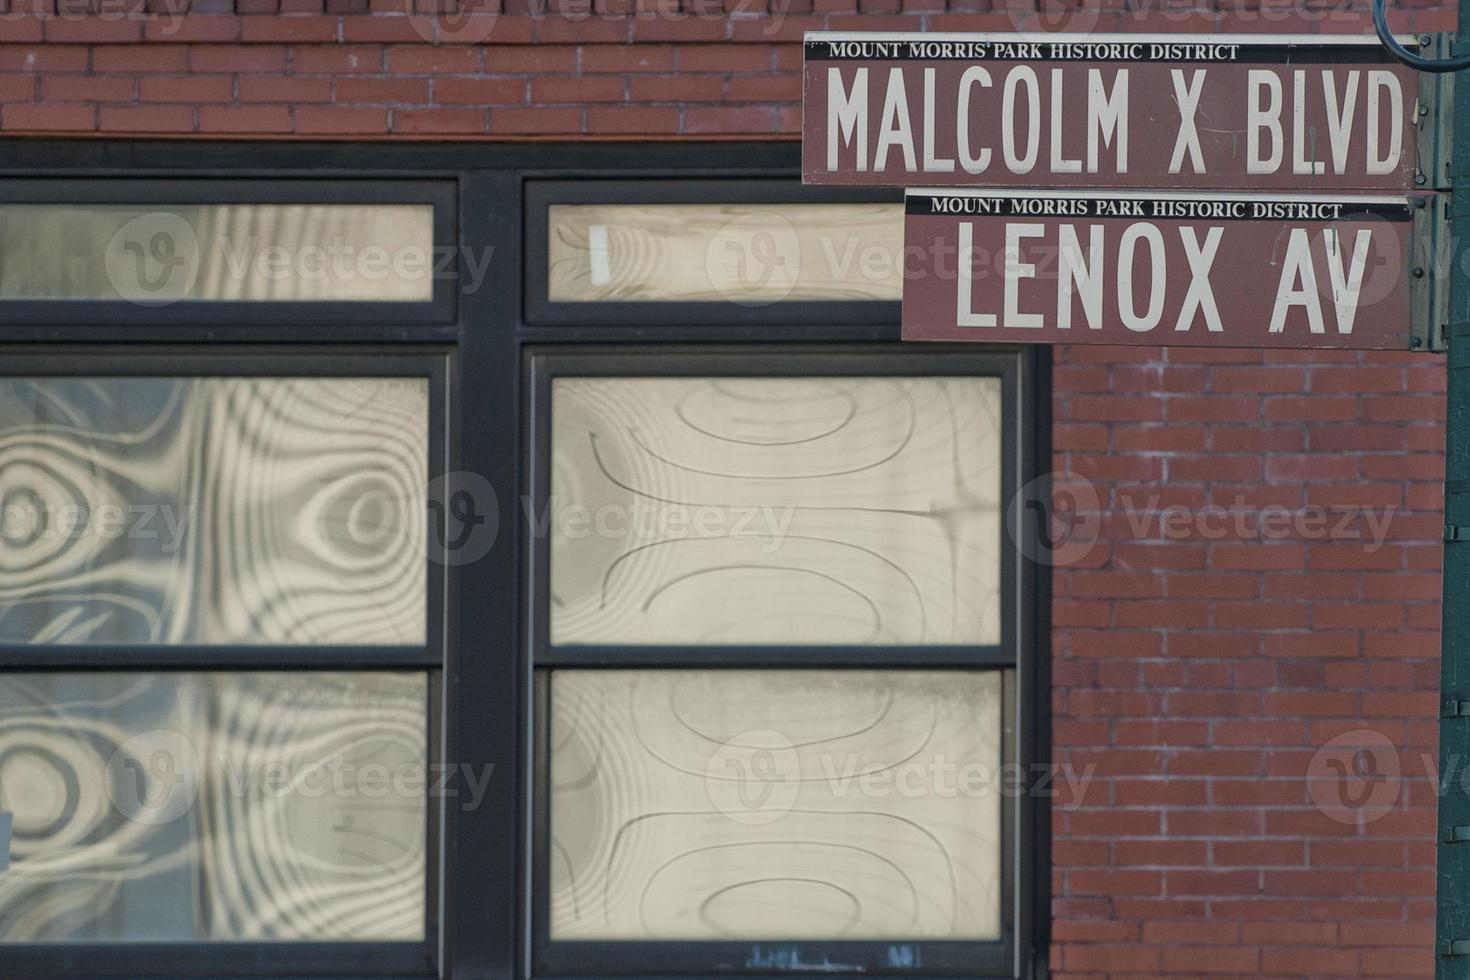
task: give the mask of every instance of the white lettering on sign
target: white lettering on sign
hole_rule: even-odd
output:
[[[1213,267],[1226,233],[1226,226],[1159,225],[1149,221],[1130,222],[1117,238],[1116,254],[1108,255],[1102,224],[1006,222],[999,265],[1001,310],[975,309],[976,260],[984,268],[985,254],[975,248],[976,222],[966,220],[958,224],[956,323],[961,327],[1033,330],[1051,327],[1069,331],[1076,321],[1073,307],[1079,305],[1086,328],[1100,331],[1109,312],[1131,333],[1151,333],[1163,325],[1177,335],[1197,328],[1214,335],[1225,331],[1212,279]],[[1288,230],[1268,332],[1283,333],[1294,310],[1304,314],[1308,333],[1321,335],[1329,330],[1328,311],[1337,334],[1350,336],[1357,314],[1372,241],[1371,229],[1356,230],[1349,249],[1336,228],[1330,226],[1317,232],[1298,227]],[[1050,310],[1026,309],[1028,282],[1042,277],[1055,280],[1055,307]],[[1170,316],[1168,289],[1182,252],[1188,284]],[[1093,200],[1091,214],[1104,217],[1108,207],[1149,202]],[[1318,235],[1326,256],[1325,278],[1313,254],[1313,237]],[[1000,202],[975,197],[991,210]]]
[[[1310,332],[1318,335],[1326,332],[1321,301],[1321,291],[1310,247],[1310,237],[1304,228],[1291,229],[1269,328],[1270,333],[1281,333],[1292,308],[1299,307],[1306,313]],[[1353,256],[1347,260],[1342,254],[1339,234],[1333,227],[1323,231],[1337,332],[1341,335],[1352,334],[1371,238],[1371,230],[1361,229],[1356,233]]]
[[[1260,176],[1385,175],[1398,170],[1404,163],[1405,91],[1394,71],[1347,67],[1251,67],[1192,67],[1168,69],[1169,118],[1148,110],[1137,119],[1136,99],[1151,97],[1163,80],[1149,75],[1141,86],[1125,58],[1121,66],[1037,68],[1031,64],[973,65],[954,71],[919,64],[874,68],[825,63],[825,170],[892,171],[917,174],[986,173],[999,161],[1006,173],[1129,175],[1131,138],[1143,125],[1144,137],[1169,146],[1168,174],[1208,175],[1244,165],[1245,174]],[[1218,122],[1202,131],[1202,105],[1214,117],[1224,99],[1235,120],[1244,151],[1222,145]],[[1031,57],[1032,42],[990,42],[984,52],[994,60]],[[1068,45],[1051,44],[1052,59],[1067,58]],[[882,42],[841,42],[866,48]],[[1211,72],[1234,72],[1229,79]]]
[[[856,70],[851,91],[844,87],[840,72],[834,68],[828,71],[828,126],[827,169],[838,170],[839,146],[854,146],[857,169],[867,170],[867,112],[868,68],[860,68]]]
[[[970,101],[973,89],[977,85],[988,88],[992,85],[990,73],[982,66],[972,66],[963,73],[960,80],[957,110],[956,134],[960,164],[968,174],[978,174],[984,172],[990,165],[991,151],[987,146],[972,154],[969,129]],[[834,168],[829,161],[829,170]]]
[[[1196,69],[1188,83],[1184,79],[1184,73],[1178,69],[1172,69],[1171,74],[1175,100],[1180,112],[1180,122],[1169,166],[1169,174],[1181,173],[1184,155],[1188,152],[1193,173],[1205,173],[1205,168],[1195,118],[1206,75],[1205,69]]]
[[[1398,165],[1402,153],[1403,93],[1399,80],[1389,71],[1375,70],[1368,73],[1367,114],[1367,169],[1370,174],[1384,174],[1392,172]],[[1384,152],[1379,152],[1382,147],[1379,125],[1379,106],[1382,92],[1386,92],[1391,119],[1388,129],[1388,146]]]
[[[1104,248],[1102,226],[1090,225],[1087,257],[1083,261],[1081,245],[1074,225],[1066,224],[1059,227],[1057,314],[1057,328],[1070,329],[1072,322],[1072,298],[1074,287],[1081,304],[1089,329],[1101,329],[1103,296],[1102,273]]]
[[[1222,332],[1223,328],[1208,277],[1223,234],[1223,228],[1216,226],[1208,229],[1204,243],[1200,242],[1193,227],[1185,226],[1181,229],[1181,239],[1190,269],[1191,281],[1174,328],[1176,332],[1187,332],[1194,322],[1196,310],[1203,318],[1208,332]]]

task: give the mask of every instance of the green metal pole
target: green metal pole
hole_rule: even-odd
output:
[[[1463,538],[1470,535],[1470,276],[1470,239],[1464,232],[1470,228],[1470,192],[1453,194],[1449,207],[1451,254],[1448,318],[1445,519],[1446,530],[1443,560],[1441,698],[1439,777],[1442,788],[1438,803],[1436,975],[1439,980],[1470,980],[1470,780],[1464,779],[1470,762],[1470,541]],[[1455,77],[1454,139],[1450,168],[1454,187],[1470,187],[1470,77]],[[1454,48],[1456,54],[1470,50],[1470,0],[1459,0],[1459,29]]]

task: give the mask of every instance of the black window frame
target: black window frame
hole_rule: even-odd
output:
[[[1031,802],[1026,795],[1002,800],[1001,881],[1002,934],[998,941],[908,939],[848,941],[553,941],[548,934],[550,901],[549,729],[552,706],[548,695],[549,675],[558,669],[764,669],[1001,671],[1003,678],[1002,762],[1027,765],[1015,738],[1024,623],[1031,615],[1032,592],[1020,588],[1022,555],[997,521],[1001,622],[1000,642],[992,645],[694,645],[552,644],[546,634],[550,615],[550,534],[537,535],[528,546],[527,655],[532,674],[533,748],[526,762],[532,799],[531,868],[527,918],[532,927],[526,975],[552,977],[635,977],[653,974],[759,976],[766,970],[735,965],[752,959],[752,947],[775,948],[794,962],[837,964],[836,971],[866,974],[1013,976],[1020,941],[1017,908],[1031,896],[1020,882],[1020,856],[1030,849]],[[767,344],[758,345],[529,347],[524,355],[528,377],[527,471],[532,481],[526,500],[531,514],[546,514],[550,499],[552,387],[558,377],[996,377],[1001,382],[1001,501],[1013,500],[1028,479],[1016,447],[1033,438],[1022,392],[1032,384],[1024,354],[975,346],[959,350],[916,345],[880,344],[858,350]],[[902,946],[919,967],[900,971],[889,966],[889,949]]]
[[[472,810],[441,799],[436,888],[439,928],[422,956],[387,955],[373,944],[189,944],[185,946],[56,947],[22,961],[12,954],[21,946],[0,947],[0,978],[45,976],[402,977],[526,978],[533,943],[525,906],[531,871],[531,781],[524,761],[532,747],[533,688],[526,614],[531,540],[521,500],[529,491],[525,354],[528,349],[673,344],[697,351],[707,344],[806,345],[820,352],[874,355],[899,340],[898,303],[869,303],[867,313],[827,303],[778,304],[755,309],[707,304],[620,304],[600,321],[575,303],[576,319],[548,321],[527,284],[546,254],[535,255],[539,193],[553,186],[602,203],[597,183],[633,184],[649,196],[679,181],[700,185],[701,200],[736,202],[902,200],[898,191],[803,188],[800,184],[799,148],[793,143],[523,143],[487,145],[418,143],[0,140],[0,177],[36,186],[67,180],[131,182],[166,203],[189,181],[279,188],[295,182],[358,188],[375,201],[381,187],[422,182],[453,189],[434,228],[451,227],[457,249],[490,249],[494,258],[481,285],[451,281],[451,306],[427,318],[393,316],[391,309],[334,311],[327,302],[271,311],[266,304],[178,303],[162,311],[95,307],[57,312],[55,303],[0,304],[0,357],[23,349],[58,358],[115,350],[164,356],[184,351],[208,358],[376,353],[444,356],[447,387],[442,470],[482,474],[497,490],[489,505],[500,528],[494,549],[474,562],[447,567],[442,597],[447,623],[441,664],[442,708],[432,720],[442,759],[452,763],[496,764],[483,805]],[[1031,598],[1021,629],[1025,652],[1018,671],[1017,736],[1027,758],[1038,764],[1050,759],[1049,569],[1018,561],[1018,590]],[[1050,817],[1046,799],[1036,798],[1020,832],[1031,842],[1016,854],[1018,891],[1014,977],[1045,976],[1050,922]],[[1013,447],[1022,477],[1049,469],[1049,351],[1006,347],[1024,364],[1031,437]],[[927,354],[975,354],[973,345],[924,345]],[[130,665],[122,659],[101,658],[87,669]],[[738,193],[742,186],[771,190],[759,200]]]
[[[761,324],[880,325],[898,321],[899,301],[857,300],[787,301],[745,306],[725,302],[640,300],[572,302],[550,300],[547,257],[550,234],[549,208],[558,205],[591,204],[621,205],[752,204],[897,203],[891,189],[815,187],[780,179],[741,179],[723,180],[685,179],[652,179],[534,180],[526,182],[526,241],[525,290],[528,323],[541,326],[669,324],[693,330],[729,323]]]
[[[0,943],[0,976],[40,978],[92,976],[276,976],[331,977],[342,972],[364,978],[436,975],[440,893],[438,856],[444,823],[433,798],[425,801],[425,939],[415,942],[340,941],[314,942],[233,941],[41,943]],[[448,581],[441,551],[444,538],[429,526],[426,544],[425,643],[397,645],[63,644],[0,643],[0,672],[31,674],[88,672],[223,673],[270,671],[383,672],[426,675],[428,696],[425,706],[426,764],[441,758],[445,655],[453,625],[445,615]],[[297,348],[259,345],[246,352],[216,346],[79,346],[62,350],[49,347],[1,345],[0,377],[11,378],[343,378],[362,377],[425,378],[429,387],[426,462],[430,479],[445,472],[449,429],[451,352],[445,349],[366,347]]]
[[[104,180],[70,179],[21,179],[0,181],[0,208],[7,204],[211,205],[334,204],[427,204],[433,208],[433,249],[453,248],[458,238],[453,181],[425,179],[393,181],[352,179],[316,180],[241,179],[200,177],[163,181],[120,176]],[[303,321],[331,324],[391,323],[406,324],[452,324],[455,319],[455,280],[437,275],[432,278],[432,300],[420,302],[182,300],[155,306],[116,300],[0,299],[0,323],[195,324],[271,324],[278,334]]]

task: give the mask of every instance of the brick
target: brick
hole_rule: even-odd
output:
[[[243,19],[243,40],[249,43],[327,43],[338,40],[339,22],[338,17],[320,16],[278,16],[274,17],[252,17]]]
[[[94,130],[97,125],[97,111],[95,107],[83,105],[32,104],[13,104],[0,106],[0,127],[10,132],[69,132]]]
[[[641,104],[664,103],[718,102],[725,98],[725,82],[720,76],[635,75],[628,78],[628,95],[630,101]]]
[[[286,66],[286,49],[281,47],[262,46],[206,45],[194,45],[189,48],[189,65],[192,71],[205,73],[220,72],[278,73],[284,71]]]
[[[623,78],[611,76],[545,76],[531,79],[530,102],[537,104],[557,104],[580,105],[591,102],[623,102],[627,93],[627,85]]]
[[[419,47],[399,46],[387,48],[387,62],[390,72],[397,74],[432,74],[477,73],[481,70],[482,49],[471,47]]]
[[[98,115],[98,128],[107,132],[148,133],[187,133],[195,130],[195,109],[190,105],[156,105],[143,107],[131,106],[101,106]]]
[[[537,44],[625,44],[630,40],[630,18],[611,19],[586,18],[580,19],[570,19],[558,17],[543,17],[535,20],[534,39]],[[640,40],[654,41],[665,40],[649,34]]]
[[[196,104],[210,102],[229,102],[235,100],[235,79],[228,75],[180,75],[141,76],[138,81],[138,95],[140,100],[146,102]]]
[[[1253,871],[1184,871],[1168,870],[1166,874],[1168,893],[1175,896],[1197,897],[1243,895],[1255,895],[1261,891],[1260,873]]]
[[[765,106],[719,107],[692,106],[684,110],[682,131],[691,134],[765,134],[775,130],[775,117],[771,108]]]
[[[168,17],[144,23],[144,40],[150,43],[163,42],[175,43],[220,42],[233,42],[242,38],[242,19],[234,16],[201,15],[191,12],[188,17]]]
[[[706,72],[723,74],[736,73],[767,72],[771,70],[777,49],[770,45],[715,46],[706,45],[680,46],[675,53],[679,72],[696,73]]]
[[[133,102],[136,98],[136,89],[134,79],[127,76],[101,75],[72,75],[52,74],[43,78],[41,84],[41,97],[49,101],[62,102]]]
[[[497,107],[490,112],[490,132],[501,134],[526,134],[549,135],[582,132],[582,111],[577,108],[501,108]]]
[[[293,72],[297,74],[348,74],[355,73],[380,75],[385,69],[386,49],[368,44],[331,47],[300,47],[291,49],[291,60]]]
[[[328,102],[332,100],[333,88],[330,78],[269,75],[241,75],[238,81],[238,100],[243,103],[266,102],[288,104]]]
[[[1307,371],[1301,368],[1263,367],[1217,367],[1210,370],[1210,390],[1218,393],[1239,392],[1256,394],[1306,391]]]
[[[478,108],[446,108],[393,109],[391,119],[391,131],[399,133],[484,133],[487,127],[486,111]]]
[[[388,131],[388,111],[382,108],[354,107],[339,105],[320,106],[302,105],[295,109],[295,131],[304,134],[364,134],[383,133]]]
[[[797,74],[785,74],[765,76],[757,75],[735,76],[730,78],[728,85],[728,99],[733,102],[797,102],[801,101],[802,83],[801,76]]]
[[[199,128],[201,132],[242,134],[290,132],[292,125],[290,108],[283,105],[260,105],[247,107],[223,106],[201,106],[198,111]]]
[[[8,46],[0,46],[0,71],[11,72],[84,72],[88,70],[89,50],[83,46]],[[98,62],[97,71],[129,71],[128,67],[118,67],[112,59],[103,56],[109,51],[104,48],[94,52]],[[119,49],[126,52],[131,49]]]
[[[673,71],[675,62],[675,48],[671,45],[642,43],[637,45],[619,46],[589,46],[583,49],[581,55],[581,70],[586,73],[610,73],[621,74],[644,73],[667,73]],[[549,66],[546,70],[562,70],[555,66]],[[689,76],[676,76],[687,82]]]
[[[43,32],[44,41],[49,44],[130,44],[142,41],[142,20],[137,18],[109,18],[91,17],[83,18],[59,17],[45,21]]]
[[[334,101],[347,104],[361,103],[375,105],[402,104],[427,104],[430,100],[430,80],[421,78],[385,78],[353,76],[334,79],[333,84]],[[469,79],[448,78],[435,80],[433,84],[436,90],[448,84],[475,80]],[[452,101],[440,98],[439,101]]]
[[[548,44],[530,46],[494,46],[484,50],[484,66],[486,71],[495,74],[507,74],[553,72],[572,72],[577,70],[579,50],[576,46],[559,46]],[[609,48],[590,48],[583,54],[584,58],[592,55],[594,51],[601,53],[611,51],[623,52],[634,50],[630,48],[613,47]],[[584,66],[583,70],[591,71],[595,70]]]
[[[678,124],[678,110],[672,107],[624,106],[588,106],[586,116],[586,130],[590,133],[670,133],[676,131]]]
[[[342,17],[340,34],[343,40],[349,43],[376,43],[380,44],[401,43],[411,44],[428,41],[432,42],[434,37],[434,23],[427,18],[404,16]]]

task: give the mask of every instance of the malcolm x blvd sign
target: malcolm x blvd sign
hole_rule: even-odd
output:
[[[1417,202],[1404,197],[1248,195],[1244,194],[932,190],[906,193],[903,339],[1261,347],[1409,349],[1411,316],[1410,259]]]
[[[1434,130],[1433,79],[1421,94],[1417,73],[1393,60],[1374,36],[1102,35],[808,33],[804,44],[803,181],[812,184],[951,186],[1286,189],[1396,191],[1439,186],[1444,174],[1429,156],[1435,143],[1428,140],[1421,160],[1419,132]]]

